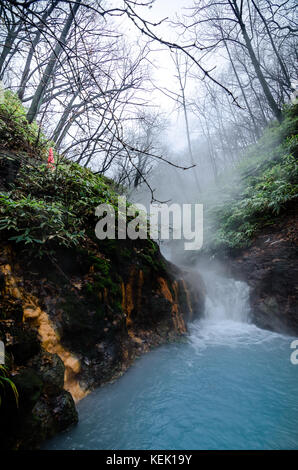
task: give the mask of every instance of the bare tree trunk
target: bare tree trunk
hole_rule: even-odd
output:
[[[217,182],[218,178],[218,171],[217,167],[216,160],[212,143],[212,139],[211,139],[208,121],[206,118],[205,120],[207,132],[207,136],[208,150],[209,158],[211,162],[212,169],[214,178],[214,181]]]
[[[58,123],[52,136],[52,140],[56,143],[57,143],[59,137],[62,132],[64,127],[67,122],[67,120],[73,108],[73,105],[75,100],[79,94],[78,90],[72,97],[70,101],[64,110],[64,111]]]
[[[282,120],[282,114],[281,110],[278,106],[272,94],[264,76],[261,69],[260,64],[256,56],[252,46],[251,41],[248,35],[245,24],[243,22],[242,17],[242,13],[239,9],[236,0],[229,0],[229,3],[239,23],[244,40],[251,60],[257,76],[261,85],[269,105],[272,111],[279,122],[283,121]]]
[[[4,71],[4,66],[6,58],[11,54],[13,44],[20,30],[20,26],[18,27],[15,25],[10,29],[8,31],[0,58],[0,78],[2,81],[3,77]]]
[[[254,127],[255,133],[258,139],[260,136],[260,132],[256,123],[255,118],[250,106],[244,89],[240,80],[240,78],[237,71],[232,58],[226,41],[223,39],[224,44],[227,51],[232,68],[239,86],[248,111]]]
[[[260,111],[262,115],[263,121],[263,127],[266,127],[268,124],[268,120],[266,116],[263,108],[263,104],[262,104],[259,96],[256,89],[255,88],[253,82],[253,80],[245,63],[244,62],[240,62],[244,69],[249,80],[250,84],[250,86],[256,99],[258,104],[258,108]]]
[[[291,81],[286,67],[277,49],[267,22],[265,17],[262,14],[255,1],[253,0],[252,1],[252,2],[256,10],[261,18],[266,30],[271,44],[277,58],[278,62],[280,66],[286,82],[286,84],[290,89],[291,87]]]
[[[32,59],[36,48],[39,42],[42,33],[46,25],[45,23],[47,19],[51,14],[56,7],[59,1],[53,1],[48,10],[46,10],[42,17],[40,26],[31,45],[26,61],[23,72],[18,92],[19,99],[22,101],[24,96],[26,84],[29,76]]]
[[[74,5],[67,19],[59,40],[58,40],[55,48],[52,52],[47,66],[40,81],[35,94],[33,98],[29,109],[27,114],[27,118],[29,122],[33,121],[38,113],[41,105],[43,97],[46,91],[48,85],[51,78],[58,58],[62,50],[66,40],[68,34],[81,3],[81,0],[78,0]]]
[[[184,116],[185,123],[188,148],[191,164],[196,165],[194,158],[192,150],[190,134],[189,122],[188,119],[187,106],[185,92],[185,82],[183,85],[183,82],[179,63],[178,58],[178,54],[176,54],[174,62],[175,62],[176,67],[178,75],[178,79],[181,93],[182,104]],[[193,170],[196,184],[199,192],[201,192],[200,182],[199,181],[197,173],[197,169],[196,166],[195,166]],[[186,74],[187,74],[187,70],[185,70],[185,74]],[[186,75],[185,75],[185,79],[186,79]]]

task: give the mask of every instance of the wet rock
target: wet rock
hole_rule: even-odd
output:
[[[54,397],[51,401],[51,405],[52,415],[54,420],[55,426],[55,432],[58,432],[64,430],[68,427],[78,422],[78,414],[75,405],[74,401],[70,393],[64,390],[59,395]]]
[[[246,281],[251,286],[250,300],[252,320],[260,327],[290,334],[298,334],[298,291],[297,287],[298,271],[297,257],[298,253],[298,222],[295,211],[284,215],[277,224],[266,229],[256,237],[250,248],[244,250],[235,257],[230,259],[230,268],[233,275]]]
[[[23,310],[22,301],[19,299],[14,298],[9,296],[7,296],[2,300],[0,308],[0,319],[12,319],[17,322],[21,324],[23,317]]]
[[[19,399],[20,407],[23,409],[27,408],[32,409],[32,408],[41,396],[43,388],[43,384],[42,380],[35,370],[31,368],[25,368],[17,374],[13,376],[13,380],[19,394]]]
[[[29,365],[34,368],[34,369],[42,381],[43,385],[43,390],[49,397],[58,393],[63,389],[64,383],[64,372],[65,368],[63,362],[57,354],[51,354],[43,350],[40,354],[36,356],[30,361]]]
[[[28,360],[40,352],[40,342],[38,338],[38,334],[36,330],[25,324],[20,325],[15,323],[8,328],[4,323],[2,330],[7,333],[9,333],[11,339],[6,346],[6,352],[12,354],[14,361],[16,365],[20,365],[25,364]]]

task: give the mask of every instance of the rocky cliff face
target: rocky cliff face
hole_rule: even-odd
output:
[[[78,401],[93,389],[115,378],[124,372],[137,356],[162,343],[176,339],[187,332],[187,321],[200,316],[204,305],[204,288],[200,277],[192,278],[164,260],[156,245],[149,241],[132,242],[126,241],[108,241],[91,253],[90,250],[59,250],[41,260],[30,259],[14,245],[2,245],[0,256],[0,339],[4,342],[9,365],[20,396],[19,409],[15,404],[12,394],[7,390],[4,403],[0,410],[1,427],[0,443],[3,448],[33,449],[43,440],[77,422],[77,416],[74,401]]]
[[[287,212],[277,219],[276,224],[266,228],[255,239],[250,248],[239,253],[229,261],[232,275],[247,281],[251,288],[250,299],[252,320],[260,327],[290,334],[298,334],[298,290],[297,286],[298,272],[297,256],[298,252],[298,235],[297,204],[290,206]]]

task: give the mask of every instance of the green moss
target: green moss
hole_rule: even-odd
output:
[[[90,255],[89,258],[89,259],[93,266],[96,273],[98,271],[102,273],[102,275],[108,276],[111,268],[111,264],[109,260],[105,259],[99,257],[94,255]]]
[[[39,250],[46,251],[54,244],[66,247],[78,246],[88,231],[89,238],[95,239],[94,229],[96,224],[95,209],[100,203],[110,203],[116,196],[108,188],[101,178],[92,174],[89,170],[82,168],[75,164],[69,165],[59,165],[55,172],[50,171],[45,164],[36,168],[27,166],[22,169],[16,182],[15,190],[7,193],[0,193],[1,202],[0,211],[1,219],[0,236],[5,239],[9,239],[27,246],[37,246]]]
[[[130,249],[126,248],[122,248],[121,253],[121,257],[125,258],[126,259],[131,259],[132,253]]]
[[[4,95],[4,99],[0,104],[0,143],[3,142],[5,148],[12,150],[16,150],[20,152],[24,151],[27,152],[30,150],[30,156],[46,159],[46,153],[45,152],[51,145],[40,130],[36,123],[29,124],[26,118],[26,111],[17,96],[9,90],[5,90]]]

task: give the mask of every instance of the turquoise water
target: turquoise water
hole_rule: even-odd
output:
[[[142,357],[119,380],[92,393],[78,404],[79,424],[72,429],[48,441],[43,448],[50,449],[176,449],[183,450],[206,449],[298,449],[298,367],[290,362],[292,338],[260,329],[248,322],[247,296],[249,288],[243,283],[215,278],[210,284],[206,308],[206,319],[192,324],[187,342],[163,346]],[[222,295],[228,290],[230,296]]]

